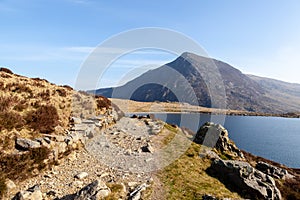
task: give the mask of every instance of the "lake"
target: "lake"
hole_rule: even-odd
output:
[[[216,123],[224,122],[224,127],[228,130],[230,139],[232,139],[239,148],[247,151],[253,154],[278,162],[294,168],[300,168],[300,119],[296,118],[267,117],[255,116],[223,116],[204,114],[181,114],[162,113],[158,114],[155,114],[155,117],[163,120],[169,123],[187,127],[196,132],[201,125],[207,121],[212,121]],[[200,121],[198,125],[196,125],[196,121]]]

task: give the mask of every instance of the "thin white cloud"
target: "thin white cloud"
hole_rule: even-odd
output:
[[[135,66],[142,67],[140,66],[156,65],[160,65],[165,64],[171,60],[161,59],[121,59],[116,61],[111,65],[114,67],[127,67],[129,66],[131,68]]]
[[[121,54],[128,51],[128,50],[120,48],[104,47],[80,46],[61,47],[39,46],[33,46],[11,45],[0,45],[0,59],[11,60],[37,61],[41,61],[66,60],[75,60],[82,61],[94,52],[95,59],[99,59],[99,54],[103,55],[114,54]],[[169,60],[163,59],[159,59],[159,52],[153,51],[138,51],[128,54],[131,55],[136,55],[130,59],[121,57],[112,63],[115,65],[122,66],[137,66],[152,64],[162,64]],[[148,55],[153,56],[153,59],[143,59],[143,57]]]

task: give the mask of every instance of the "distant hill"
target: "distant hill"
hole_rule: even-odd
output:
[[[279,106],[277,107],[284,111],[296,112],[300,113],[300,84],[293,83],[289,83],[274,79],[266,78],[252,75],[248,75],[251,79],[255,81],[266,91],[265,95],[274,100],[275,104],[270,104],[270,106],[274,106],[272,107]]]
[[[211,99],[210,90],[207,85],[208,82],[215,84],[219,87],[221,81],[223,82],[226,94],[226,108],[230,109],[251,111],[255,112],[274,113],[297,112],[300,110],[300,85],[287,83],[280,81],[243,74],[242,72],[226,63],[221,61],[200,56],[186,52],[173,61],[158,68],[147,72],[122,86],[114,88],[109,88],[99,89],[91,92],[108,97],[127,98],[129,92],[132,88],[136,88],[132,95],[129,96],[131,100],[150,102],[155,101],[167,102],[168,101],[174,102],[179,101],[187,102],[194,105],[198,105],[206,107],[219,107],[223,106],[222,101],[223,96],[214,95],[214,102],[218,102],[213,104]],[[188,91],[185,99],[178,100],[171,88],[179,89],[184,92],[188,90],[187,84],[180,81],[178,77],[170,76],[167,69],[173,69],[180,73],[184,78],[192,87],[196,95],[196,101],[190,101],[192,93]],[[213,64],[219,70],[222,80],[219,80],[217,75],[213,68]],[[154,80],[163,80],[158,84]],[[207,74],[210,80],[204,79]],[[145,84],[148,80],[149,84]]]

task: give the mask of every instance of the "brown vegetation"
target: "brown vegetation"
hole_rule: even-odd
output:
[[[70,91],[73,91],[73,88],[71,86],[67,85],[63,85],[62,87],[63,87]]]
[[[283,198],[287,200],[293,200],[300,199],[300,177],[299,175],[292,179],[288,179],[284,181],[281,182],[277,181],[277,185],[279,189],[281,192]]]
[[[105,97],[98,95],[95,96],[97,104],[97,108],[100,109],[104,108],[109,109],[111,106],[111,101]]]
[[[1,177],[0,178],[0,197],[2,197],[5,193],[5,192],[7,189],[6,182],[5,184],[5,179]]]
[[[24,123],[24,121],[22,117],[19,113],[13,111],[7,112],[9,111],[3,111],[5,112],[0,112],[0,131],[4,129],[11,131],[12,129],[16,128],[17,130],[23,127]]]
[[[37,110],[29,112],[26,117],[26,122],[29,126],[31,128],[35,130],[36,131],[43,133],[49,133],[53,132],[55,127],[58,125],[59,125],[59,117],[57,111],[57,110],[54,106],[50,105],[42,105],[42,106],[37,109]]]
[[[4,68],[0,68],[0,72],[4,72],[9,74],[13,74],[13,73],[10,69]]]
[[[24,153],[16,154],[6,154],[1,151],[0,154],[0,199],[6,193],[7,187],[5,181],[8,179],[15,181],[21,181],[33,176],[36,175],[36,170],[40,171],[53,163],[47,163],[43,162],[50,156],[48,155],[52,152],[48,148],[44,147],[32,149]]]
[[[24,121],[22,117],[18,112],[14,111],[11,110],[12,105],[16,103],[17,102],[17,98],[15,97],[10,97],[0,96],[0,131],[4,129],[9,130],[9,131],[15,128],[18,129],[19,129],[24,125]]]
[[[28,93],[32,95],[33,92],[32,91],[30,88],[23,84],[14,83],[11,83],[7,84],[5,89],[8,91],[16,93]]]
[[[65,97],[67,96],[67,95],[66,91],[63,89],[56,89],[56,92],[60,95],[58,96]]]
[[[45,101],[49,101],[50,99],[50,93],[49,89],[46,90],[39,93],[38,94],[38,95],[41,99]]]
[[[25,179],[32,175],[33,168],[34,169],[38,169],[40,170],[46,167],[44,160],[47,159],[51,151],[48,148],[44,147],[39,147],[41,148],[30,149],[32,150],[26,152],[22,154],[5,154],[1,152],[0,153],[0,177],[4,178],[5,179],[7,178],[13,180],[18,180],[20,181]]]

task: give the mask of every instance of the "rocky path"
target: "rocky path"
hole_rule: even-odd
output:
[[[126,199],[132,190],[136,187],[144,184],[148,185],[153,181],[151,169],[144,168],[144,165],[152,159],[147,160],[155,150],[151,145],[152,138],[160,132],[164,125],[162,122],[156,121],[149,119],[134,119],[124,117],[115,124],[107,128],[92,134],[85,142],[85,148],[80,150],[73,151],[67,158],[63,159],[59,165],[53,166],[51,170],[46,171],[21,183],[15,188],[11,190],[10,199],[20,190],[24,191],[31,187],[38,185],[44,199],[67,199],[68,195],[76,193],[85,186],[96,180],[100,180],[106,183],[116,183],[123,186],[125,196],[120,198]]]

